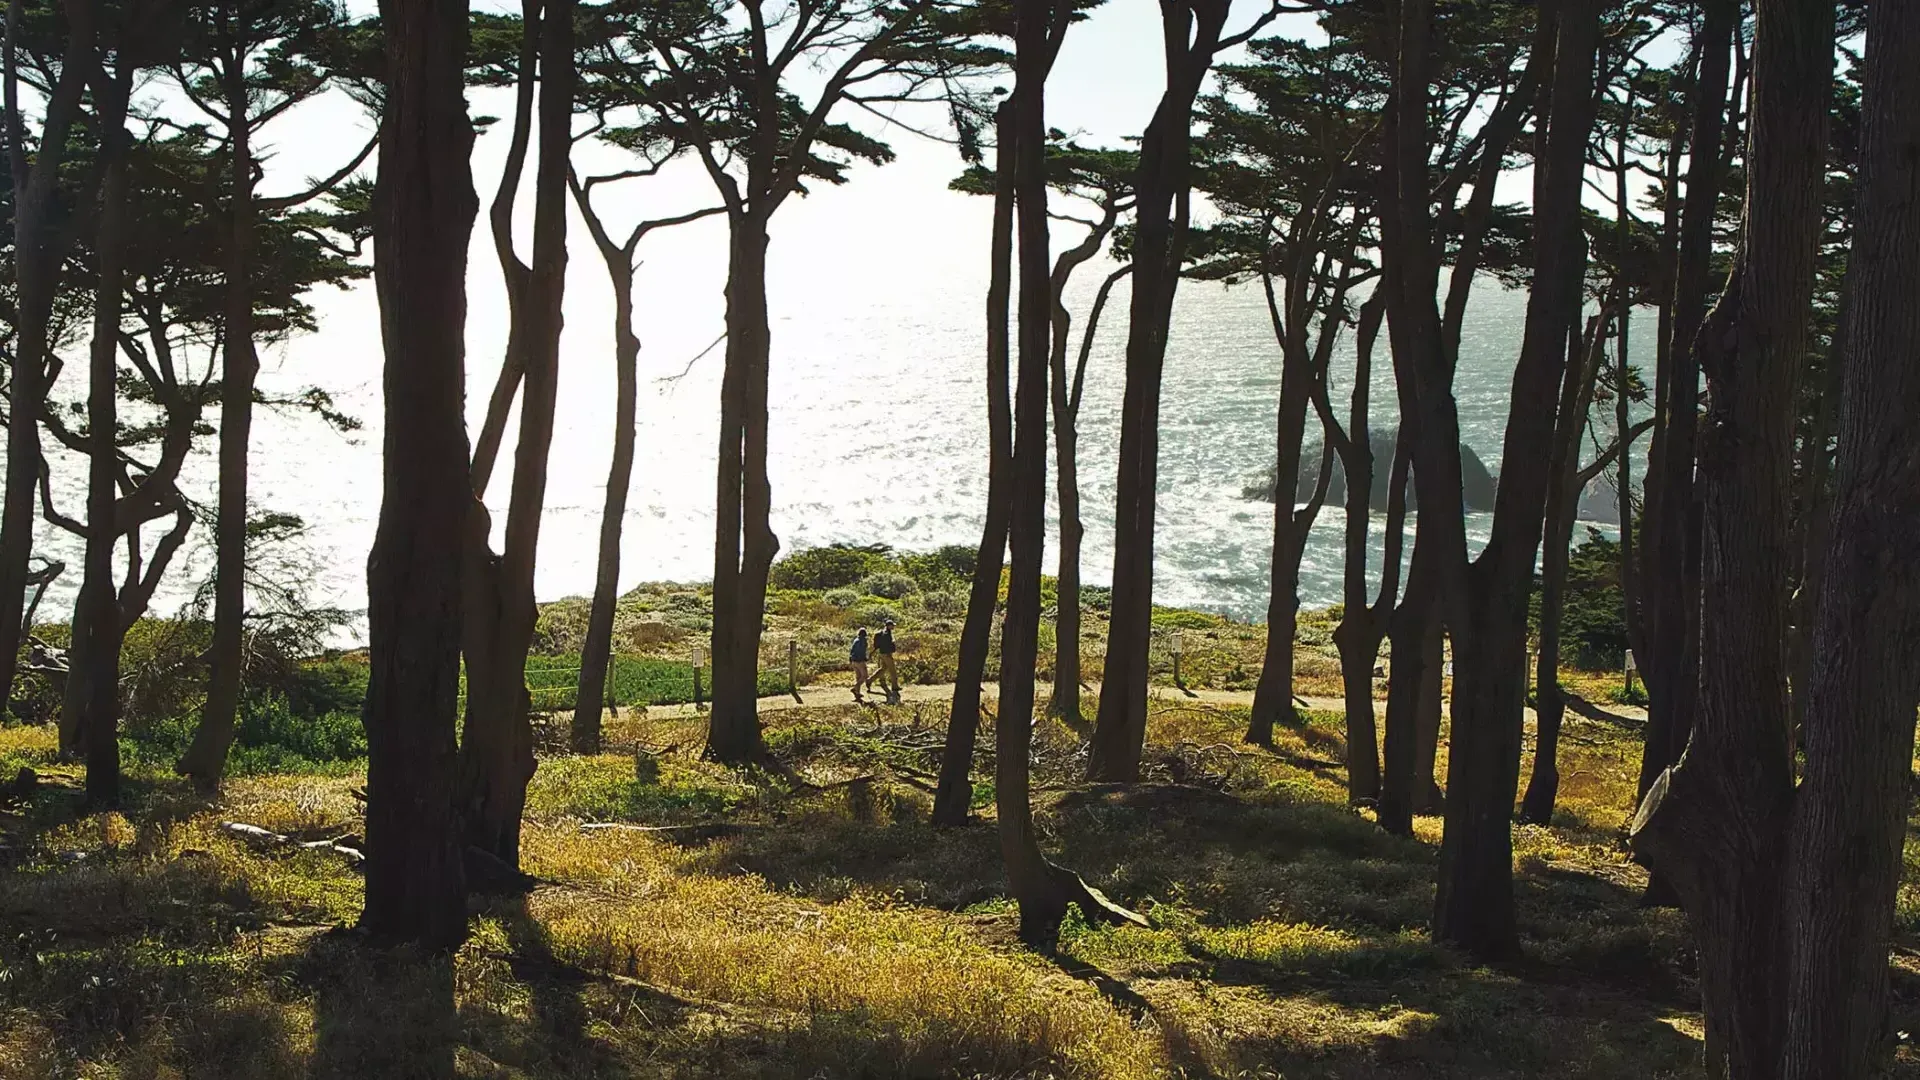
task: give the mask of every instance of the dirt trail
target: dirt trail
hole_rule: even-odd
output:
[[[801,703],[788,694],[759,698],[758,709],[761,713],[827,705],[852,704],[851,685],[818,684],[800,687]],[[1150,686],[1149,695],[1156,700],[1223,706],[1249,706],[1253,701],[1253,691],[1198,689],[1183,692],[1173,686]],[[953,683],[902,686],[900,704],[944,704],[952,700]],[[692,704],[650,706],[648,716],[672,720],[700,715]],[[1300,697],[1308,709],[1339,712],[1345,710],[1344,702],[1337,697]],[[1627,722],[1645,722],[1645,710],[1609,704],[1604,711]],[[1577,702],[1569,701],[1569,719],[1597,711],[1592,705],[1581,709]],[[1049,683],[1036,684],[1036,701],[1045,702],[1053,689]],[[1089,708],[1098,700],[1098,684],[1082,692]],[[997,699],[998,685],[990,682],[983,687],[983,699]],[[1376,715],[1384,715],[1386,705],[1382,699],[1374,701]],[[869,703],[885,703],[876,695],[867,695]],[[1529,706],[1527,713],[1530,721],[1534,712]]]

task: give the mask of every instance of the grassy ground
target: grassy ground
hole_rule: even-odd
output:
[[[1517,829],[1518,900],[1529,960],[1508,970],[1477,967],[1424,939],[1440,822],[1422,818],[1417,842],[1391,839],[1344,806],[1337,718],[1316,713],[1266,753],[1236,743],[1245,716],[1229,709],[1161,704],[1151,720],[1151,783],[1124,791],[1077,786],[1082,751],[1069,733],[1049,722],[1037,740],[1042,832],[1056,857],[1148,916],[1150,929],[1068,927],[1058,958],[1017,949],[991,828],[931,831],[923,777],[937,751],[938,731],[910,709],[807,708],[768,716],[770,744],[807,786],[728,772],[694,759],[699,721],[626,718],[609,733],[616,745],[662,750],[655,779],[639,782],[630,753],[543,760],[530,794],[524,858],[542,883],[526,895],[476,902],[474,939],[450,959],[375,953],[336,928],[358,913],[361,880],[335,855],[253,849],[218,826],[235,819],[308,839],[356,832],[355,775],[248,777],[211,806],[156,772],[137,775],[129,814],[78,819],[76,776],[52,761],[52,735],[35,727],[0,730],[0,764],[43,770],[40,793],[0,817],[10,868],[0,879],[0,1077],[935,1077],[1678,1077],[1695,1075],[1699,1030],[1684,921],[1634,902],[1642,878],[1618,841],[1638,752],[1631,731],[1575,719],[1565,745],[1563,811],[1552,827]],[[727,823],[738,831],[681,847],[655,834],[580,827],[604,822]]]
[[[1088,789],[1079,739],[1052,720],[1036,729],[1037,821],[1050,854],[1148,917],[1148,928],[1098,929],[1070,921],[1056,957],[1018,948],[991,821],[992,733],[983,731],[975,774],[982,826],[937,832],[926,823],[945,710],[937,705],[796,707],[764,717],[782,776],[732,772],[698,760],[704,721],[676,710],[624,711],[608,727],[609,754],[571,758],[551,729],[529,795],[523,860],[540,883],[526,894],[474,901],[473,940],[450,958],[372,951],[347,930],[361,906],[362,880],[337,854],[251,845],[221,824],[242,821],[305,840],[356,837],[363,762],[267,758],[209,803],[167,774],[168,754],[132,752],[127,813],[81,818],[77,769],[56,762],[49,728],[0,727],[0,781],[29,766],[41,777],[31,797],[0,803],[0,1078],[482,1077],[487,1078],[797,1077],[1642,1078],[1701,1076],[1692,948],[1680,915],[1637,906],[1645,875],[1628,860],[1620,831],[1631,808],[1640,745],[1633,727],[1568,718],[1560,811],[1551,827],[1516,827],[1517,900],[1528,960],[1508,968],[1479,967],[1426,940],[1440,820],[1420,818],[1415,841],[1391,839],[1346,804],[1340,719],[1312,711],[1269,751],[1242,746],[1245,710],[1204,701],[1155,700],[1145,785]],[[896,601],[844,589],[776,593],[768,662],[799,642],[803,683],[838,681],[849,628],[895,616],[910,681],[949,680],[958,621],[951,597],[932,587]],[[1189,685],[1242,690],[1257,673],[1265,628],[1171,610],[1157,614],[1156,680],[1170,681],[1169,633],[1181,630]],[[707,617],[701,588],[649,585],[622,599],[621,650],[678,660]],[[1897,1031],[1920,1021],[1920,872],[1902,891],[1895,985]],[[1303,618],[1300,693],[1338,695],[1330,612]],[[577,648],[578,612],[548,606],[540,646],[555,657]],[[1618,674],[1572,674],[1571,689],[1602,703],[1620,690]],[[1083,649],[1096,665],[1105,622],[1093,617]],[[1895,1075],[1920,1077],[1920,1061],[1902,1045]],[[698,826],[673,833],[586,825]]]

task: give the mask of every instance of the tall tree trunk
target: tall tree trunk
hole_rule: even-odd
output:
[[[99,125],[102,178],[99,209],[93,244],[98,269],[89,359],[87,528],[81,605],[86,611],[87,646],[81,666],[70,667],[69,680],[84,684],[84,715],[79,724],[85,745],[87,805],[100,810],[118,807],[120,796],[120,759],[118,743],[120,646],[122,638],[112,555],[120,534],[116,517],[119,478],[117,396],[128,190],[126,109],[133,76],[132,61],[122,54],[113,75],[97,74],[93,87]]]
[[[1464,519],[1455,509],[1461,504],[1460,451],[1448,342],[1454,307],[1465,304],[1460,283],[1449,291],[1449,320],[1443,323],[1437,300],[1438,266],[1430,204],[1427,64],[1432,22],[1432,0],[1404,0],[1391,29],[1394,53],[1392,90],[1383,119],[1382,144],[1386,155],[1381,178],[1382,288],[1386,290],[1389,328],[1401,414],[1401,438],[1409,441],[1419,513],[1406,593],[1390,622],[1391,674],[1384,743],[1384,773],[1379,818],[1383,830],[1411,836],[1415,771],[1418,763],[1418,714],[1429,630],[1459,586],[1449,579],[1465,558]]]
[[[1740,18],[1740,0],[1704,0],[1699,67],[1690,102],[1690,150],[1672,300],[1672,329],[1667,348],[1672,371],[1664,376],[1666,391],[1656,421],[1648,513],[1645,596],[1650,640],[1642,671],[1651,692],[1638,792],[1643,800],[1662,771],[1675,762],[1691,731],[1698,689],[1699,592],[1698,545],[1695,470],[1701,339],[1709,282],[1714,223],[1727,163],[1723,136],[1734,33]],[[1665,888],[1649,889],[1651,899],[1659,899]]]
[[[1075,904],[1090,921],[1145,923],[1140,917],[1107,901],[1075,874],[1044,859],[1034,831],[1030,798],[1030,755],[1039,623],[1046,478],[1050,302],[1043,85],[1066,21],[1064,4],[1055,21],[1048,0],[1017,0],[1016,79],[1013,108],[1019,243],[1019,292],[1018,387],[1015,402],[1009,526],[1010,575],[1000,678],[1000,714],[996,724],[996,797],[1000,844],[1012,893],[1019,904],[1022,940],[1039,949],[1052,949],[1068,905]]]
[[[1420,795],[1418,778],[1422,756],[1421,717],[1430,661],[1428,643],[1431,629],[1440,625],[1434,615],[1439,589],[1432,542],[1423,550],[1421,530],[1429,515],[1418,517],[1406,591],[1388,619],[1390,647],[1388,696],[1383,737],[1384,774],[1379,796],[1377,818],[1382,829],[1394,835],[1410,837]]]
[[[1286,281],[1288,297],[1284,318],[1271,273],[1262,272],[1262,281],[1274,330],[1282,351],[1281,385],[1277,407],[1273,539],[1269,570],[1270,594],[1263,665],[1252,702],[1245,742],[1270,746],[1275,724],[1298,724],[1292,686],[1297,640],[1299,566],[1318,505],[1309,513],[1295,514],[1306,420],[1314,389],[1316,369],[1306,346],[1306,305],[1298,301],[1304,287],[1298,254],[1289,253],[1297,261]],[[1331,439],[1323,439],[1322,470],[1331,466]]]
[[[1103,215],[1079,245],[1062,253],[1055,262],[1050,281],[1051,303],[1050,384],[1056,459],[1060,546],[1056,582],[1056,638],[1054,684],[1048,712],[1075,728],[1085,727],[1080,707],[1081,653],[1080,560],[1084,531],[1080,513],[1077,473],[1077,418],[1087,363],[1100,316],[1114,283],[1128,271],[1123,267],[1103,281],[1092,308],[1075,369],[1070,375],[1067,362],[1072,318],[1064,302],[1064,293],[1074,270],[1098,254],[1117,222],[1118,197],[1110,197],[1103,206]]]
[[[1444,810],[1444,795],[1436,779],[1439,740],[1445,703],[1446,653],[1446,627],[1439,619],[1428,619],[1424,625],[1417,711],[1414,716],[1415,758],[1412,782],[1412,806],[1416,813],[1437,814]]]
[[[61,269],[72,242],[71,229],[59,225],[59,182],[71,128],[79,112],[94,49],[94,6],[91,0],[78,0],[65,6],[68,35],[60,73],[47,100],[37,152],[29,159],[25,126],[18,99],[17,38],[23,13],[21,0],[10,0],[7,10],[4,61],[5,131],[14,205],[15,334],[9,368],[6,486],[0,517],[0,708],[10,701],[23,629],[21,624],[38,510],[36,503],[38,472],[41,463],[40,422],[46,397],[50,323]],[[84,206],[94,193],[85,190],[72,196]]]
[[[1911,557],[1920,540],[1920,442],[1912,423],[1920,413],[1920,174],[1920,7],[1880,2],[1869,7],[1859,198],[1847,289],[1843,409],[1831,524],[1813,653],[1818,659],[1805,686],[1807,766],[1795,799],[1787,852],[1793,866],[1786,883],[1787,1003],[1783,1073],[1786,1080],[1835,1080],[1868,1075],[1887,1048],[1884,1031],[1891,940],[1911,784],[1916,701],[1920,701],[1920,570]]]
[[[1595,57],[1599,33],[1599,0],[1564,0],[1558,9],[1546,160],[1536,165],[1534,276],[1520,360],[1515,371],[1492,536],[1480,558],[1467,569],[1463,592],[1448,623],[1454,648],[1453,717],[1449,754],[1446,816],[1436,894],[1434,937],[1482,957],[1512,956],[1519,950],[1512,912],[1512,827],[1524,718],[1528,600],[1541,536],[1545,496],[1551,479],[1544,451],[1552,444],[1555,400],[1565,361],[1565,336],[1579,314],[1584,253],[1579,221],[1583,166],[1595,108]],[[1434,508],[1422,497],[1423,517]]]
[[[1191,124],[1194,103],[1212,61],[1227,14],[1227,0],[1171,0],[1161,5],[1167,86],[1141,141],[1137,175],[1134,263],[1116,489],[1113,590],[1099,709],[1089,757],[1089,776],[1095,780],[1132,781],[1138,778],[1145,735],[1154,556],[1160,393],[1172,306],[1185,254],[1189,224]]]
[[[1540,618],[1535,680],[1536,741],[1532,772],[1521,804],[1520,821],[1545,825],[1551,821],[1560,779],[1557,760],[1558,741],[1565,714],[1565,697],[1559,681],[1562,624],[1571,542],[1581,489],[1578,457],[1598,371],[1580,337],[1571,333],[1549,466],[1551,478],[1545,505],[1545,546],[1542,556]],[[1588,334],[1596,348],[1604,342],[1604,314],[1590,323]]]
[[[765,755],[757,714],[757,673],[767,576],[779,544],[770,527],[770,493],[766,473],[767,386],[770,345],[766,283],[767,223],[757,210],[749,210],[733,219],[728,286],[726,369],[722,386],[719,531],[717,535],[712,644],[713,682],[708,751],[716,760],[737,764],[757,761]]]
[[[1806,703],[1815,659],[1813,648],[1814,626],[1825,578],[1825,553],[1829,543],[1833,500],[1832,479],[1834,456],[1827,447],[1836,430],[1843,386],[1847,308],[1843,287],[1833,338],[1826,353],[1818,399],[1814,405],[1812,423],[1804,437],[1800,485],[1796,497],[1796,533],[1793,550],[1796,568],[1789,636],[1789,723],[1798,747],[1804,727]]]
[[[1341,660],[1350,804],[1376,804],[1380,794],[1380,751],[1372,688],[1372,674],[1392,607],[1397,599],[1402,560],[1408,457],[1404,442],[1398,442],[1390,468],[1386,537],[1378,600],[1368,597],[1367,566],[1374,465],[1369,417],[1373,350],[1385,311],[1385,296],[1381,293],[1362,306],[1356,340],[1356,366],[1346,436],[1338,445],[1345,482],[1343,615],[1332,636]]]
[[[975,561],[968,606],[959,646],[958,664],[932,820],[938,826],[959,826],[970,820],[972,794],[971,769],[981,709],[981,699],[1002,569],[1007,551],[1013,425],[1010,398],[1010,307],[1013,249],[1015,131],[1011,102],[1002,104],[996,113],[995,188],[990,250],[990,275],[986,306],[986,378],[989,437],[989,472],[985,522]]]
[[[1627,628],[1630,647],[1644,647],[1634,636],[1642,621],[1639,615],[1641,604],[1637,529],[1630,440],[1631,421],[1630,372],[1630,340],[1633,300],[1625,266],[1631,238],[1632,217],[1628,189],[1628,126],[1636,104],[1633,81],[1627,80],[1626,108],[1619,117],[1615,149],[1616,254],[1617,261],[1615,291],[1619,297],[1617,359],[1614,371],[1614,415],[1616,436],[1621,448],[1616,463],[1617,510],[1620,521],[1619,571],[1622,596],[1622,625]],[[1572,468],[1578,469],[1577,445],[1572,457]],[[1579,492],[1572,496],[1576,513]]]
[[[230,216],[227,261],[215,552],[214,616],[206,697],[193,741],[175,768],[204,792],[217,789],[234,736],[241,681],[246,585],[249,449],[254,387],[259,367],[254,341],[251,252],[253,224],[253,161],[250,148],[251,129],[243,49],[237,46],[224,75],[230,161]]]
[[[633,275],[630,249],[601,245],[614,293],[616,391],[612,457],[608,476],[599,535],[595,585],[583,647],[575,707],[570,730],[572,748],[578,753],[599,753],[619,584],[620,544],[635,455],[637,412],[637,370],[640,342],[633,329]]]
[[[1722,1055],[1733,1080],[1776,1075],[1785,1015],[1780,926],[1783,859],[1793,784],[1785,680],[1786,593],[1782,585],[1791,571],[1790,540],[1794,402],[1807,339],[1822,203],[1833,58],[1834,7],[1809,0],[1758,0],[1744,241],[1732,278],[1700,340],[1710,403],[1698,453],[1703,532],[1701,573],[1700,700],[1692,734],[1681,761],[1664,772],[1643,801],[1633,829],[1635,845],[1673,882],[1698,938],[1710,1062]]]
[[[368,567],[370,671],[363,716],[369,742],[366,889],[361,926],[375,937],[452,947],[466,936],[464,877],[454,811],[457,758],[455,734],[462,633],[460,574],[472,501],[464,410],[464,345],[467,251],[477,207],[469,161],[473,135],[463,92],[469,15],[462,0],[381,0],[387,79],[374,200],[375,279],[385,348],[382,506]]]
[[[466,587],[478,610],[468,610],[468,697],[461,749],[464,793],[463,822],[467,843],[509,867],[518,868],[520,828],[526,788],[536,768],[524,674],[537,617],[534,576],[553,433],[566,265],[566,205],[574,91],[573,0],[544,0],[538,7],[530,0],[527,18],[538,20],[540,73],[532,259],[514,316],[525,359],[519,433],[516,441],[503,552],[488,573]]]

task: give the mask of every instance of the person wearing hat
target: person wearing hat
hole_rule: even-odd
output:
[[[889,618],[884,621],[882,629],[873,637],[874,650],[878,657],[878,667],[869,682],[869,690],[873,681],[878,681],[889,700],[898,702],[900,689],[895,660],[895,644],[893,636],[894,621]]]

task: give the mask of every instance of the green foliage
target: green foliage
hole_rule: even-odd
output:
[[[907,574],[896,572],[882,572],[869,575],[863,579],[860,585],[861,591],[868,595],[897,601],[920,590],[916,580]]]
[[[1628,645],[1624,616],[1624,600],[1619,581],[1620,545],[1589,528],[1587,539],[1570,554],[1562,629],[1563,650],[1579,666],[1598,669],[1619,667]]]
[[[966,545],[945,545],[931,552],[922,553],[912,552],[898,555],[895,560],[900,570],[911,577],[924,592],[964,588],[971,579],[977,560],[977,553],[974,547]]]
[[[870,575],[885,572],[891,568],[891,548],[879,544],[863,546],[833,544],[829,546],[799,550],[776,562],[771,569],[769,582],[774,588],[824,590],[854,586]]]
[[[596,757],[561,757],[542,764],[528,793],[529,815],[564,815],[595,821],[658,822],[714,817],[732,812],[749,796],[752,788],[738,777],[670,759],[660,761],[653,781],[637,781],[631,758],[608,756]]]
[[[1225,625],[1228,621],[1224,616],[1188,610],[1165,608],[1155,605],[1152,614],[1152,626],[1158,630],[1202,630],[1217,629]]]

